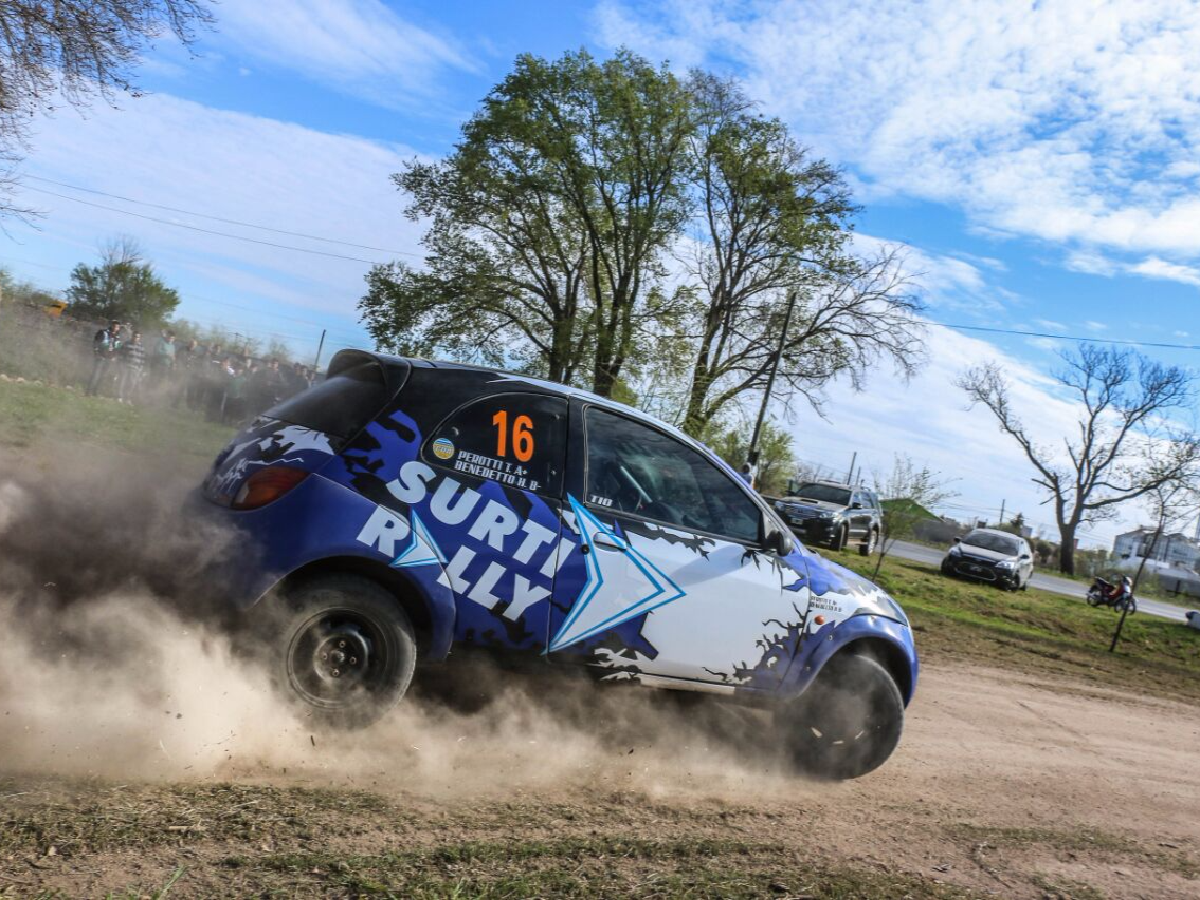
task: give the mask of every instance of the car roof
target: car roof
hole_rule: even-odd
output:
[[[712,450],[672,425],[633,407],[595,394],[585,390],[495,367],[441,360],[432,360],[416,357],[404,357],[356,349],[340,350],[330,365],[330,371],[334,372],[346,366],[335,366],[336,360],[344,354],[360,359],[364,356],[371,357],[387,368],[406,367],[451,370],[494,376],[493,382],[508,381],[526,385],[602,407],[661,429],[689,445],[702,450],[733,472]]]
[[[801,483],[843,488],[849,490],[868,490],[863,485],[855,486],[848,483],[822,479],[806,479]]]
[[[1024,540],[1023,537],[1001,529],[979,528],[969,530],[968,534],[976,534],[980,533],[992,535],[1009,537],[1019,540]]]

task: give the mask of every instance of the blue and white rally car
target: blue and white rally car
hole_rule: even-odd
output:
[[[581,667],[599,677],[661,688],[713,692],[751,704],[770,704],[786,745],[804,767],[826,777],[856,777],[882,764],[896,747],[919,667],[908,622],[899,606],[875,585],[801,547],[772,510],[711,452],[671,427],[620,404],[575,389],[486,368],[342,350],[331,363],[326,380],[267,411],[218,455],[202,491],[245,536],[233,593],[236,607],[284,610],[271,636],[275,674],[316,716],[336,725],[360,725],[377,719],[405,694],[419,661],[444,660],[457,647],[486,647],[503,659],[521,655],[547,667]]]

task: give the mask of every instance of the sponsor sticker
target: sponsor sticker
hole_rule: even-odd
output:
[[[454,456],[455,452],[455,446],[451,440],[444,438],[439,438],[432,443],[432,450],[435,457],[441,460],[448,460]]]

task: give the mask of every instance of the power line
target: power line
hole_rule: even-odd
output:
[[[406,256],[420,257],[421,254],[339,240],[312,234],[294,231],[203,213],[192,210],[139,200],[121,195],[71,184],[39,176],[27,174],[21,177],[36,180],[73,190],[97,195],[155,209],[179,213],[209,220],[286,235],[361,249]]]
[[[1074,341],[1079,342],[1175,349],[1195,351],[1200,350],[1200,345],[1132,340],[1122,340],[1107,338],[1087,337],[991,327],[957,324],[926,320],[928,324],[949,329],[994,333]]]
[[[186,224],[112,207],[44,189],[26,186],[26,190],[53,196],[83,205],[145,220],[168,226],[206,234],[224,237],[264,246],[331,258],[353,261],[370,265],[378,265],[377,261],[348,255],[270,242],[244,236]]]

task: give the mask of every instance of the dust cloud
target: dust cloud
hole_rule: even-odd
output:
[[[274,690],[267,675],[217,621],[200,577],[208,561],[239,549],[229,536],[181,513],[195,481],[147,459],[60,453],[17,476],[0,476],[0,744],[0,775],[60,775],[142,780],[243,779],[344,785],[430,796],[506,794],[580,785],[642,790],[654,796],[766,793],[797,785],[773,755],[763,713],[698,702],[690,695],[593,685],[580,679],[520,677],[475,663],[453,686],[420,689],[434,680],[418,672],[417,689],[380,723],[362,731],[324,732]],[[18,469],[0,457],[0,474]]]

